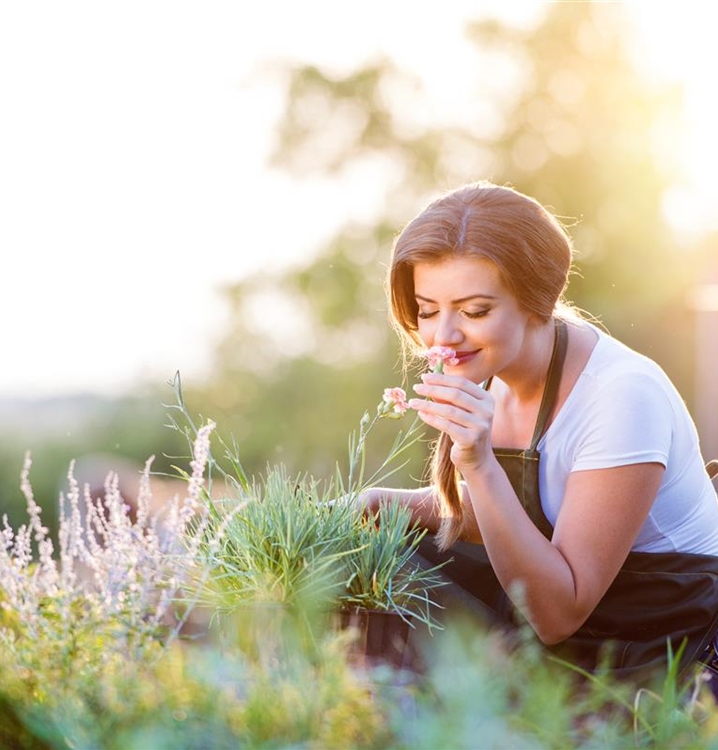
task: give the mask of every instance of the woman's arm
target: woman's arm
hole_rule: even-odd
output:
[[[636,464],[607,469],[575,472],[569,476],[564,500],[552,540],[546,539],[528,518],[501,467],[496,463],[466,476],[475,514],[482,529],[487,552],[499,581],[510,595],[518,594],[515,600],[529,620],[541,640],[548,644],[558,643],[573,634],[589,616],[604,595],[626,558],[655,498],[664,470],[660,463]]]
[[[416,489],[399,489],[380,487],[371,488],[361,493],[358,500],[369,512],[376,513],[382,501],[401,503],[410,508],[412,512],[412,523],[417,523],[421,528],[425,528],[431,533],[436,533],[440,525],[441,518],[434,488],[430,486]],[[476,543],[481,543],[481,538],[471,504],[468,490],[464,481],[460,485],[466,509],[464,529],[462,539]]]
[[[491,395],[467,379],[443,375],[430,375],[415,389],[424,399],[410,402],[427,424],[449,434],[452,440],[451,459],[466,481],[475,524],[480,528],[489,559],[502,586],[521,608],[541,639],[548,644],[558,643],[576,631],[592,612],[615,577],[630,550],[656,496],[664,471],[663,464],[648,462],[611,468],[575,471],[569,475],[560,512],[551,541],[544,537],[525,512],[491,447],[493,404]]]

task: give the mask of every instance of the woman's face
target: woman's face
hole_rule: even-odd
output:
[[[458,364],[446,367],[447,373],[461,375],[478,383],[493,375],[521,371],[522,357],[530,324],[531,315],[520,308],[517,300],[504,285],[496,265],[487,259],[460,257],[437,262],[417,263],[414,268],[414,286],[418,309],[418,334],[426,346],[445,346],[453,348],[457,352]]]

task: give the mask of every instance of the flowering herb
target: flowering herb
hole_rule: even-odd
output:
[[[456,352],[453,348],[440,346],[433,346],[426,351],[425,355],[428,361],[430,370],[435,373],[443,373],[443,369],[445,364],[452,366],[456,365],[460,362],[456,356]]]
[[[379,406],[380,415],[395,418],[402,416],[406,412],[409,407],[407,400],[406,392],[401,387],[384,388],[383,401]]]
[[[156,642],[167,646],[180,632],[198,600],[188,600],[190,588],[195,594],[206,585],[209,569],[204,564],[204,549],[218,546],[225,527],[209,532],[204,474],[208,461],[210,436],[215,424],[211,422],[199,429],[193,447],[192,473],[184,499],[177,495],[161,510],[151,515],[150,457],[140,478],[136,520],[132,520],[119,489],[118,474],[110,472],[105,483],[105,499],[93,499],[88,483],[82,489],[74,476],[74,461],[68,472],[69,491],[60,493],[58,543],[56,550],[47,527],[42,524],[40,508],[35,500],[30,480],[31,458],[26,455],[20,486],[26,500],[29,522],[14,530],[3,514],[0,524],[0,643],[19,644],[15,654],[22,664],[22,644],[41,640],[61,650],[85,632],[126,654],[135,648],[139,654]],[[13,624],[12,634],[6,624]]]
[[[384,388],[383,399],[377,407],[377,417],[399,418],[410,408],[405,390],[399,387]],[[428,361],[430,370],[435,373],[442,373],[445,364],[451,366],[456,365],[459,361],[453,348],[440,346],[435,346],[428,349],[424,354]]]

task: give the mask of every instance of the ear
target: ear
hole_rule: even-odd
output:
[[[526,311],[527,315],[527,322],[528,326],[535,329],[539,329],[546,326],[548,324],[553,320],[553,317],[546,318],[546,317],[538,315],[538,314],[532,311]]]

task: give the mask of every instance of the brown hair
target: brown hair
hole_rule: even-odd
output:
[[[415,298],[413,273],[415,264],[437,262],[454,257],[476,257],[491,260],[499,270],[502,281],[519,303],[520,307],[540,321],[548,322],[562,302],[572,258],[572,243],[565,229],[555,216],[534,199],[511,188],[487,182],[480,182],[461,187],[444,195],[431,203],[402,230],[394,244],[387,281],[392,323],[400,335],[405,356],[424,348],[418,333],[418,306]],[[458,538],[463,526],[463,509],[459,493],[457,472],[450,459],[451,439],[443,432],[434,446],[431,467],[432,480],[436,488],[443,518],[436,538],[440,548],[446,549]]]

